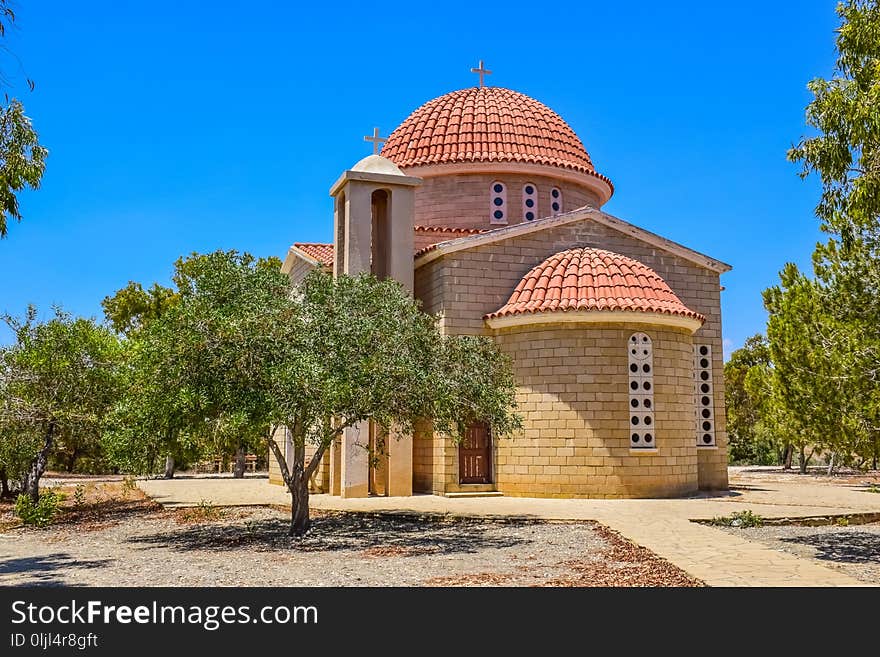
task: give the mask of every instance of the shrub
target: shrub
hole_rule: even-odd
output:
[[[715,517],[710,521],[711,524],[716,525],[741,528],[754,527],[759,527],[763,525],[763,518],[759,515],[754,513],[749,509],[744,511],[738,511],[733,513],[729,516]]]
[[[15,513],[25,525],[40,527],[45,527],[51,524],[57,513],[62,496],[50,490],[48,490],[40,494],[38,503],[34,504],[29,495],[25,494],[19,495],[14,506]]]
[[[74,494],[74,503],[76,507],[80,507],[84,505],[86,500],[85,489],[85,485],[79,484],[75,487]]]

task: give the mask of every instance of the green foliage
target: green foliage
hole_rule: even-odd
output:
[[[712,525],[742,528],[761,527],[764,523],[764,519],[759,515],[754,513],[750,510],[732,512],[729,516],[714,517],[709,521]]]
[[[63,497],[50,489],[40,493],[38,502],[34,503],[31,497],[26,494],[19,495],[14,506],[15,515],[19,517],[26,526],[45,527],[51,524],[56,517],[60,503]]]
[[[4,317],[16,337],[15,343],[0,349],[0,436],[0,458],[9,459],[2,464],[24,477],[23,487],[33,495],[52,451],[73,436],[98,440],[104,418],[118,396],[118,370],[122,353],[118,339],[110,331],[91,320],[73,317],[57,308],[53,318],[44,322],[37,321],[36,310],[30,307],[25,318]]]
[[[184,511],[182,515],[184,519],[191,522],[206,521],[212,521],[222,519],[225,514],[223,509],[214,506],[210,500],[202,499],[197,505]]]
[[[85,487],[82,483],[75,486],[74,495],[74,503],[76,507],[82,507],[85,503],[86,498]]]
[[[106,318],[113,328],[119,333],[130,335],[145,325],[161,316],[170,306],[177,302],[177,294],[171,289],[155,283],[146,291],[140,283],[129,281],[126,287],[119,290],[111,296],[105,297],[101,303]]]
[[[45,159],[48,154],[47,149],[40,145],[37,133],[33,129],[30,118],[25,115],[21,102],[13,98],[7,106],[0,108],[0,238],[6,237],[8,231],[7,223],[10,218],[20,222],[21,216],[17,194],[27,187],[38,189],[45,167]]]

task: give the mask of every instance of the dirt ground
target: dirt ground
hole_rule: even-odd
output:
[[[79,480],[60,486],[66,497],[57,523],[45,529],[21,528],[9,504],[0,505],[0,585],[226,586],[253,585],[278,586],[700,586],[699,582],[669,563],[594,522],[506,521],[425,516],[386,516],[332,512],[314,514],[314,527],[303,540],[287,536],[287,510],[265,507],[216,508],[209,506],[167,511],[124,482]]]

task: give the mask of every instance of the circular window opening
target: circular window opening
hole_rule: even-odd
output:
[[[646,443],[651,443],[653,439],[653,438],[652,434],[648,433],[646,433],[644,439]]]
[[[644,406],[647,408],[651,408],[652,404],[650,399],[645,399],[644,402]]]
[[[630,364],[630,371],[634,373],[638,371],[638,366],[634,363],[632,364]]]
[[[633,433],[631,436],[631,441],[635,443],[639,442],[640,440],[640,435],[637,433]]]
[[[503,205],[503,199],[499,197],[496,197],[493,201],[493,202],[495,206],[499,206]]]
[[[632,399],[631,401],[631,405],[633,408],[637,408],[639,405],[639,401],[636,399]]]
[[[702,358],[700,361],[700,367],[703,368],[708,368],[709,364],[708,360],[706,358]]]
[[[711,423],[707,421],[704,421],[702,424],[702,429],[703,427],[704,431],[708,431],[711,430]]]
[[[527,185],[524,190],[527,195],[531,195],[534,193],[534,189],[531,185]]]
[[[639,424],[639,418],[636,416],[632,416],[631,419],[631,423],[634,427],[635,426]]]
[[[633,390],[637,390],[638,388],[638,384],[636,381],[632,381],[630,384],[630,388]]]
[[[709,373],[705,371],[704,371],[700,373],[700,378],[704,381],[708,380],[709,377]]]
[[[495,210],[497,211],[494,211],[493,215],[495,219],[501,219],[505,216],[504,215],[503,211],[499,210]]]
[[[704,345],[699,348],[699,351],[700,355],[705,356],[708,354],[708,347]]]
[[[534,207],[535,203],[533,199],[526,199],[525,204],[526,206],[530,208]]]
[[[708,393],[710,389],[709,385],[705,383],[703,383],[700,388],[702,393]]]
[[[643,386],[645,390],[650,390],[651,388],[651,383],[647,381],[645,382],[644,382]]]
[[[553,201],[552,206],[553,211],[559,211],[560,207],[560,206],[558,202],[554,202]]]
[[[705,419],[709,419],[711,416],[711,411],[708,409],[703,409],[701,413],[702,417]]]
[[[495,184],[493,187],[494,192],[499,194],[503,192],[503,186],[500,184]]]
[[[702,395],[701,400],[702,405],[707,406],[710,404],[710,398],[707,396],[703,396]]]
[[[554,198],[558,198],[559,196],[559,190],[557,189],[553,189],[551,193],[552,197]]]
[[[711,444],[712,442],[712,438],[710,434],[704,434],[703,438],[703,442],[706,444]]]
[[[650,416],[646,416],[644,419],[644,424],[647,425],[651,425],[652,423],[652,419]]]
[[[531,221],[535,218],[535,216],[533,212],[527,212],[526,215],[526,220]]]
[[[645,373],[649,373],[651,369],[649,365],[648,364],[644,364],[642,369]]]

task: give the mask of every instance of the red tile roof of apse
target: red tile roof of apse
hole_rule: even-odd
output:
[[[496,312],[486,315],[485,319],[515,315],[559,311],[631,311],[682,316],[702,322],[706,318],[686,307],[658,274],[648,266],[631,258],[605,250],[590,248],[573,248],[553,255],[527,273],[521,280],[505,305]]]
[[[484,162],[512,162],[550,165],[573,170],[600,178],[610,184],[610,180],[597,172],[583,144],[568,124],[555,112],[540,102],[521,93],[500,87],[473,87],[449,93],[429,101],[417,109],[389,136],[380,154],[401,167],[455,163]]]
[[[312,243],[294,243],[293,246],[319,262],[323,265],[328,267],[332,267],[334,259],[334,244]]]

